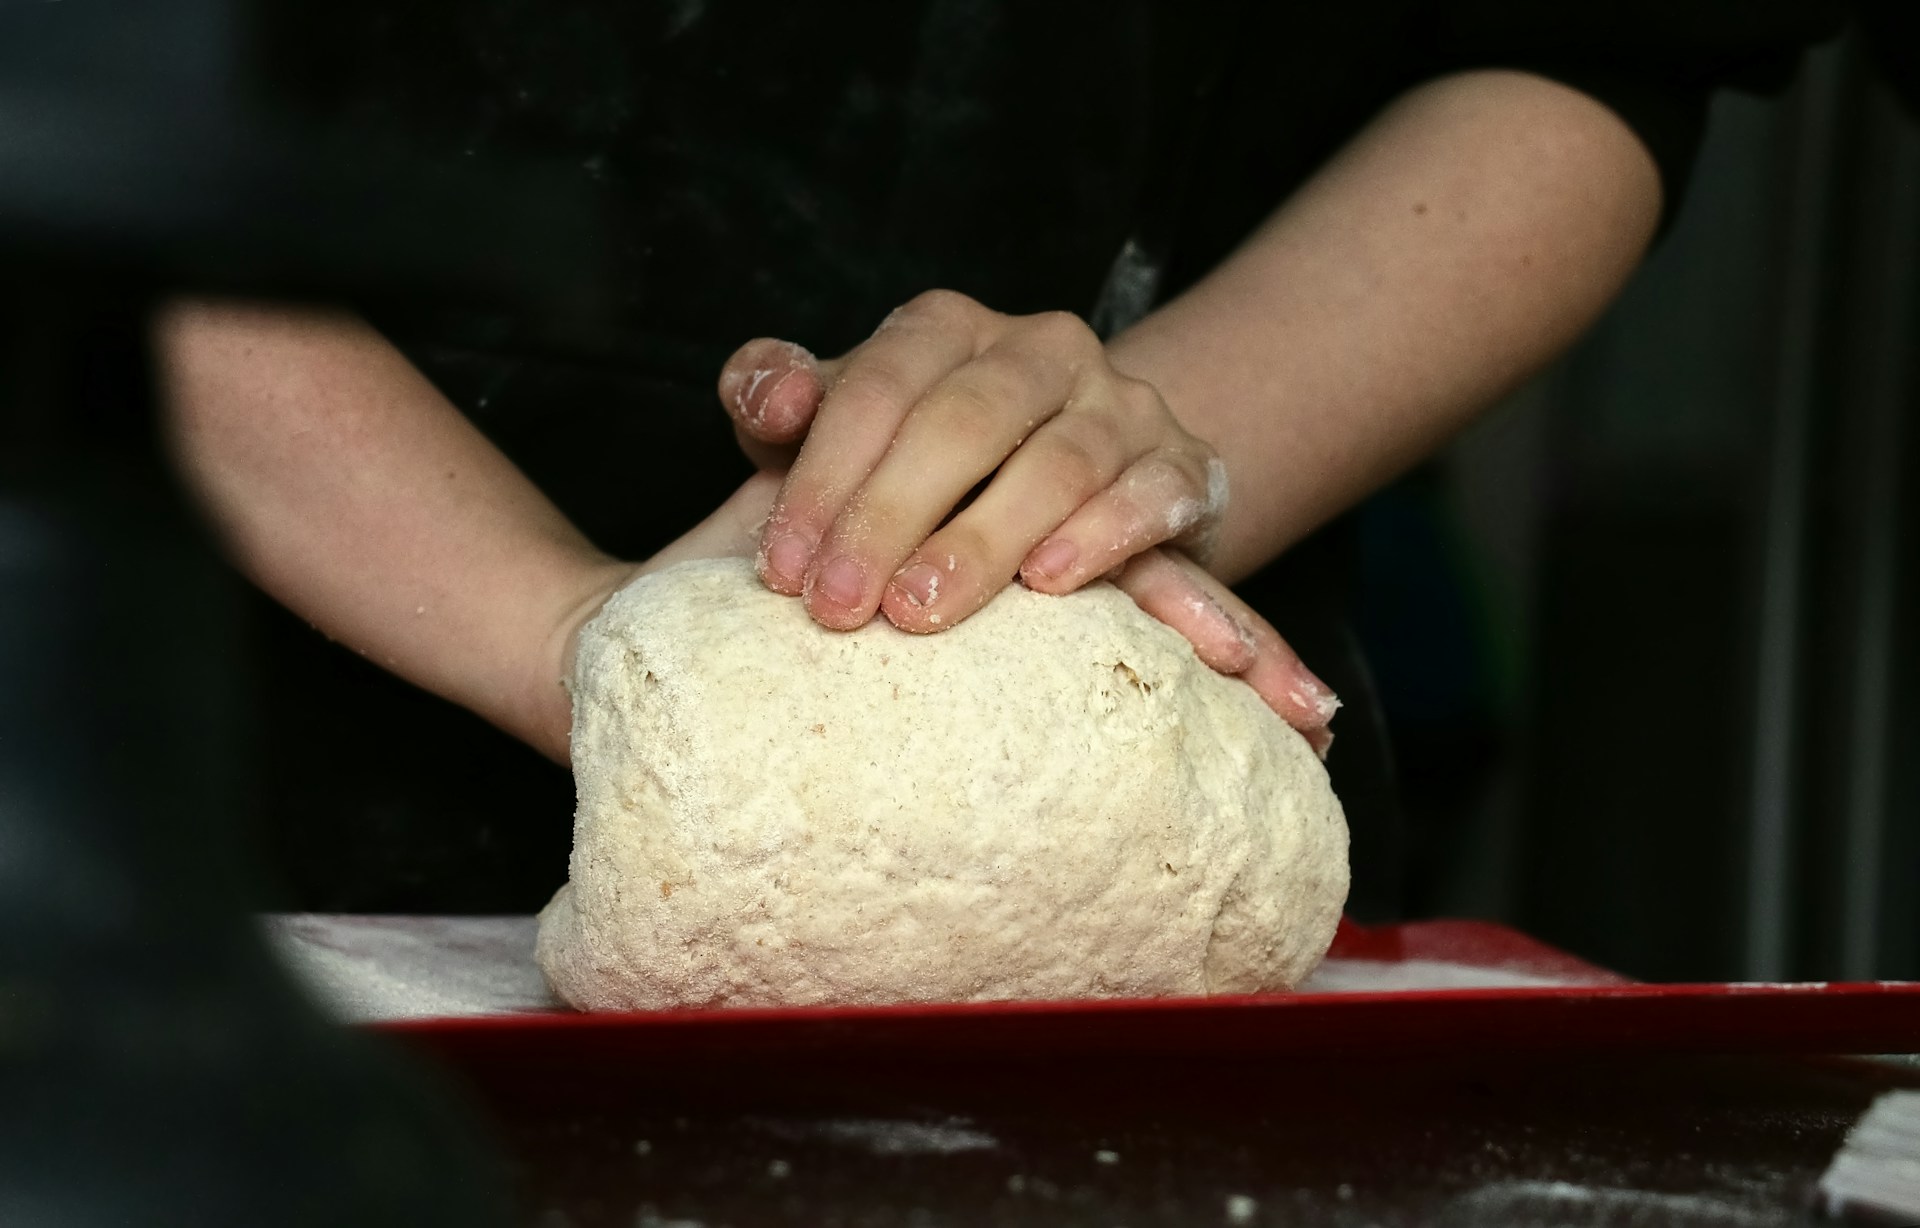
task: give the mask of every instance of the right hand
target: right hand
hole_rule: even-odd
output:
[[[1185,429],[1155,388],[1115,369],[1093,330],[1067,312],[1007,315],[952,291],[923,293],[888,316],[871,337],[840,358],[817,359],[790,343],[765,338],[743,345],[721,372],[719,390],[745,451],[764,467],[791,465],[763,536],[759,572],[770,589],[801,598],[811,617],[834,630],[852,630],[880,612],[903,631],[932,635],[960,624],[1018,577],[1030,588],[1058,595],[1115,572],[1153,546],[1171,545],[1204,562],[1227,507],[1226,469],[1209,444]]]

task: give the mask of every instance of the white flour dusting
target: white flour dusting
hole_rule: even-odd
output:
[[[268,942],[295,976],[338,1017],[349,1022],[465,1016],[555,1009],[557,1004],[533,960],[536,920],[526,917],[337,916],[307,914],[264,918]]]
[[[558,1008],[532,959],[533,917],[498,918],[296,915],[265,918],[263,923],[272,945],[297,977],[341,1018],[355,1022],[544,1011]],[[1548,988],[1583,984],[1577,976],[1558,977],[1536,971],[1429,960],[1381,961],[1330,958],[1299,988],[1301,993],[1333,994],[1461,989]]]
[[[952,1154],[997,1149],[999,1140],[983,1132],[956,1124],[931,1124],[907,1121],[855,1120],[823,1123],[819,1128],[819,1133],[830,1140],[858,1145],[876,1154]]]
[[[1229,483],[1227,471],[1223,461],[1217,457],[1210,457],[1207,463],[1207,479],[1206,512],[1209,518],[1217,520],[1223,517],[1229,502]]]
[[[1740,1228],[1780,1222],[1778,1207],[1747,1207],[1714,1195],[1661,1192],[1614,1186],[1577,1184],[1564,1181],[1518,1179],[1494,1182],[1452,1200],[1446,1210],[1454,1215],[1468,1215],[1471,1222],[1497,1222],[1510,1225],[1563,1224],[1576,1207],[1581,1222],[1661,1225],[1680,1221],[1719,1228]]]
[[[1425,960],[1390,961],[1329,959],[1299,987],[1300,993],[1357,993],[1481,988],[1552,988],[1580,982],[1505,968]]]
[[[975,1128],[964,1118],[950,1118],[943,1122],[876,1119],[851,1119],[804,1123],[758,1119],[751,1124],[764,1131],[789,1141],[817,1139],[858,1148],[876,1155],[946,1155],[998,1149],[999,1140]]]

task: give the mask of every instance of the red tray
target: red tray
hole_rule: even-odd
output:
[[[1685,1051],[1861,1054],[1920,1051],[1920,982],[1756,984],[1644,984],[1630,981],[1502,926],[1481,922],[1439,921],[1380,927],[1342,926],[1320,983],[1340,982],[1340,990],[1236,997],[774,1009],[737,1008],[638,1013],[519,1012],[372,1024],[459,1061],[560,1062],[578,1069],[581,1063],[727,1057],[953,1060],[1205,1052],[1225,1056],[1371,1052],[1396,1054],[1498,1050]]]

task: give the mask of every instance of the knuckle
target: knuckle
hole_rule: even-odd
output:
[[[920,553],[931,563],[944,572],[963,578],[974,572],[981,561],[994,559],[993,542],[973,518],[962,515],[943,528],[923,546]]]
[[[776,513],[780,522],[807,529],[817,542],[866,480],[867,473],[857,466],[846,464],[841,456],[803,449],[788,474]]]
[[[1141,423],[1164,423],[1173,419],[1170,410],[1156,387],[1147,380],[1121,375],[1116,377],[1117,388],[1116,399],[1132,416],[1134,421]]]
[[[1196,518],[1205,516],[1208,479],[1205,463],[1190,455],[1167,449],[1161,449],[1150,458],[1158,476],[1158,484],[1166,493],[1166,497],[1175,500],[1181,508],[1194,500],[1193,511],[1178,518]]]
[[[1079,316],[1065,310],[1053,310],[1025,317],[1022,324],[1033,344],[1046,350],[1081,355],[1099,348],[1099,342],[1092,330]]]
[[[1079,491],[1088,492],[1101,488],[1110,478],[1110,471],[1093,444],[1065,432],[1048,437],[1045,464],[1062,486]]]
[[[1166,553],[1157,549],[1150,549],[1131,556],[1120,579],[1120,587],[1150,612],[1157,606],[1163,607],[1181,592],[1182,578]]]
[[[881,481],[870,481],[854,492],[834,522],[830,532],[835,542],[847,552],[864,557],[878,558],[890,552],[895,538],[913,519],[911,507],[884,489]]]
[[[921,404],[918,412],[947,439],[964,447],[982,446],[1002,433],[995,419],[997,406],[1004,403],[992,388],[974,378],[956,379],[947,381]]]
[[[970,319],[976,313],[985,309],[975,300],[961,292],[940,288],[920,292],[900,309],[910,316],[936,323]]]
[[[1207,456],[1199,452],[1182,448],[1163,449],[1164,462],[1175,472],[1182,483],[1197,493],[1204,493],[1208,484],[1208,471]]]
[[[1056,433],[1062,445],[1071,445],[1088,458],[1108,481],[1117,472],[1125,452],[1125,431],[1110,415],[1083,412],[1063,416],[1059,421]]]
[[[1136,501],[1163,491],[1168,484],[1169,465],[1161,450],[1157,449],[1138,458],[1130,465],[1119,486],[1122,491],[1134,497]]]
[[[1136,408],[1158,412],[1167,412],[1167,407],[1157,387],[1147,380],[1127,375],[1115,375],[1123,397]]]
[[[798,529],[808,530],[816,538],[823,521],[829,518],[825,515],[827,504],[821,485],[796,467],[780,485],[769,511],[766,528],[769,534]]]
[[[905,374],[882,362],[869,361],[847,371],[834,385],[827,397],[827,405],[823,410],[859,418],[896,417],[906,408],[910,395],[910,386]]]
[[[1113,527],[1113,531],[1130,535],[1148,518],[1149,510],[1155,503],[1146,490],[1140,469],[1136,466],[1119,481],[1108,489],[1103,496],[1107,519]]]

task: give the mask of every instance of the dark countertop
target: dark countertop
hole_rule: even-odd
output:
[[[1880,1090],[1920,1086],[1920,1070],[1860,1061],[1721,1056],[1468,1053],[1449,1056],[1217,1059],[1193,1053],[953,1062],[934,1057],[741,1053],[738,1060],[622,1062],[616,1068],[543,1060],[537,1070],[452,1064],[492,1121],[528,1198],[525,1222],[539,1228],[889,1225],[1528,1224],[1774,1225],[1806,1222],[1812,1187],[1853,1121]]]

